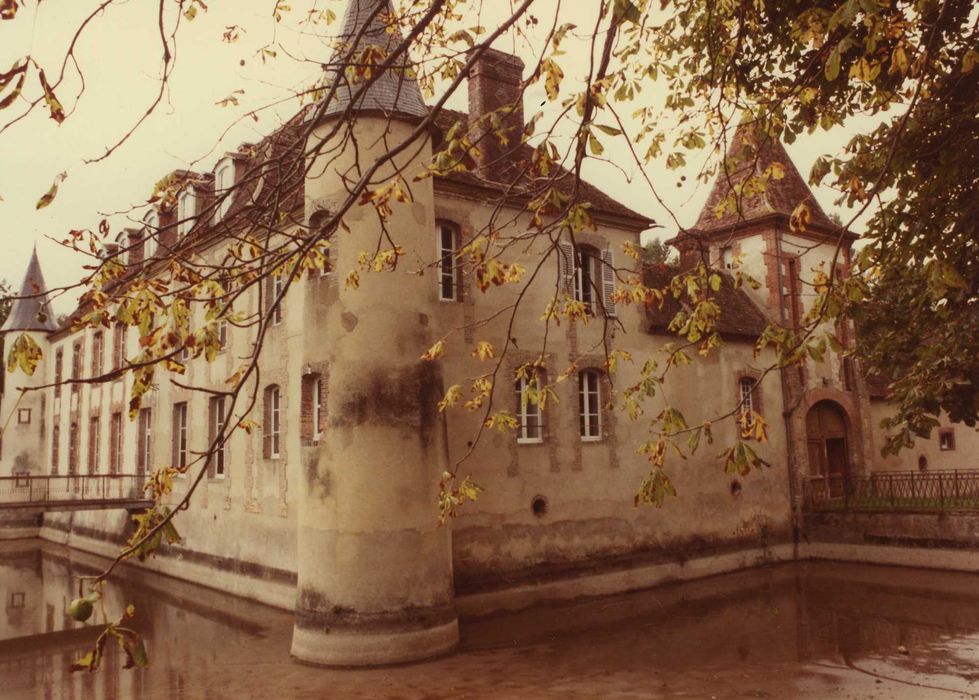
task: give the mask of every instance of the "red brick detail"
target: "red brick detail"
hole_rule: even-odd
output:
[[[515,161],[513,154],[520,144],[524,125],[522,76],[524,64],[520,58],[492,49],[487,49],[476,62],[468,79],[469,113],[471,123],[475,126],[472,136],[480,154],[476,157],[478,174],[486,179],[501,181]],[[507,132],[508,142],[505,146],[494,132],[489,120],[480,118],[498,110],[504,110],[499,112],[501,125]]]

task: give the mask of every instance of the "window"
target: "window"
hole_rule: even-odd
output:
[[[221,436],[222,443],[214,451],[209,460],[209,476],[224,479],[226,467],[226,438],[223,434],[226,419],[225,414],[225,396],[212,396],[209,401],[209,449],[213,446],[215,441]]]
[[[19,408],[18,411],[18,424],[31,424],[31,408]]]
[[[222,220],[229,210],[232,198],[231,189],[234,184],[234,163],[229,157],[218,163],[215,173],[215,195],[217,199],[214,217],[214,222],[216,223]]]
[[[264,436],[263,455],[269,459],[278,459],[281,455],[280,435],[281,421],[280,391],[278,385],[270,385],[265,391],[264,418]]]
[[[192,356],[192,351],[191,344],[194,340],[193,333],[192,324],[188,321],[187,336],[178,354],[178,359],[183,363],[188,362]]]
[[[103,372],[104,340],[103,332],[100,330],[93,333],[93,343],[91,361],[91,377],[100,377]]]
[[[69,435],[69,455],[68,470],[69,474],[75,474],[78,472],[79,446],[79,432],[77,423],[72,422],[70,426]]]
[[[802,315],[800,292],[799,267],[799,263],[797,258],[789,258],[786,265],[787,277],[785,283],[787,287],[785,291],[789,309],[789,318],[792,328],[798,328],[800,324]]]
[[[72,365],[72,379],[77,379],[81,377],[82,371],[83,346],[80,341],[73,344]],[[80,385],[76,383],[72,383],[71,387],[72,393],[77,393]]]
[[[301,436],[303,443],[307,445],[318,443],[322,429],[322,382],[320,374],[307,374],[302,377]]]
[[[597,440],[601,438],[600,391],[600,384],[601,374],[595,370],[584,370],[579,373],[579,416],[580,436],[582,440]]]
[[[22,591],[15,592],[11,592],[7,605],[8,609],[17,609],[26,607],[25,606],[26,593]]]
[[[590,312],[595,313],[600,307],[606,316],[614,317],[616,313],[614,301],[615,281],[614,254],[609,247],[600,253],[596,248],[586,245],[574,246],[561,242],[558,247],[559,274],[563,293],[570,295],[573,299],[584,303]]]
[[[99,472],[100,451],[100,418],[96,416],[90,419],[89,432],[88,457],[88,474],[96,474]]]
[[[753,377],[747,376],[743,376],[738,380],[739,418],[739,424],[743,431],[749,429],[753,426],[754,419],[752,414],[759,413],[761,409],[758,394],[758,383]]]
[[[152,408],[143,408],[139,410],[137,430],[138,434],[137,457],[137,474],[145,474],[150,470],[152,430]]]
[[[726,246],[721,249],[720,261],[722,269],[730,270],[734,268],[734,254],[731,246]]]
[[[174,403],[173,409],[172,436],[172,466],[180,469],[187,467],[188,461],[188,411],[186,402]]]
[[[226,348],[228,340],[228,322],[225,320],[219,320],[218,323],[217,330],[219,347],[219,351]]]
[[[594,303],[596,296],[596,280],[600,279],[600,260],[596,250],[588,246],[579,246],[576,251],[574,279],[574,299],[590,306]]]
[[[159,225],[159,215],[155,209],[151,209],[144,218],[145,229],[144,240],[144,260],[149,260],[153,258],[157,251],[157,240]]]
[[[110,418],[110,442],[109,447],[110,451],[109,474],[116,474],[121,473],[121,469],[123,429],[122,414],[118,412],[112,414]]]
[[[955,442],[954,431],[951,427],[947,429],[941,429],[939,432],[939,446],[941,451],[951,451],[955,450]]]
[[[55,398],[59,398],[61,396],[62,388],[61,384],[63,376],[63,348],[58,348],[55,355],[54,394]]]
[[[51,455],[51,474],[57,474],[59,470],[60,454],[60,426],[54,425],[52,432]]]
[[[282,306],[284,299],[278,299],[282,293],[284,282],[282,274],[276,274],[271,276],[269,299],[268,303],[271,314],[271,321],[272,325],[280,325],[283,317]]]
[[[539,392],[540,380],[521,378],[516,381],[515,385],[517,404],[517,414],[519,426],[518,437],[518,443],[537,443],[543,441],[543,430],[542,411],[539,403],[531,400],[532,396],[535,392],[531,391],[532,387]],[[539,394],[532,398],[539,400]]]
[[[127,326],[121,323],[115,324],[113,335],[113,352],[112,363],[113,369],[120,369],[126,361],[127,331]]]
[[[457,259],[459,247],[459,232],[457,228],[448,224],[439,224],[438,229],[438,277],[439,299],[443,301],[460,301],[462,296],[461,273],[461,268],[458,264]]]
[[[180,236],[186,235],[193,227],[196,214],[196,197],[192,185],[187,185],[178,198],[177,229]]]

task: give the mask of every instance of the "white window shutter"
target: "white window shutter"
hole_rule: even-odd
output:
[[[611,247],[606,247],[602,254],[602,271],[601,275],[602,285],[602,301],[605,312],[608,317],[615,317],[616,313],[614,300],[615,284],[615,277],[614,254]]]
[[[575,269],[574,260],[574,247],[569,243],[558,242],[559,293],[573,295]]]

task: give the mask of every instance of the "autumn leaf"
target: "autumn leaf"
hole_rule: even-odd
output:
[[[18,4],[16,0],[0,0],[0,20],[10,20],[14,18],[18,9]]]
[[[62,105],[55,95],[50,85],[47,80],[43,69],[38,69],[38,77],[43,89],[45,101],[49,108],[51,118],[55,120],[59,124],[63,122],[65,118],[65,113]]]
[[[13,372],[19,368],[28,376],[33,375],[42,357],[42,352],[40,347],[37,343],[26,331],[16,339],[9,350],[7,360],[7,372]]]
[[[493,358],[495,354],[493,346],[488,341],[480,341],[477,345],[476,349],[472,352],[472,356],[479,358],[480,361]]]
[[[36,211],[44,208],[51,204],[57,195],[60,183],[64,181],[68,175],[65,171],[56,176],[50,188],[38,201],[36,205]]]

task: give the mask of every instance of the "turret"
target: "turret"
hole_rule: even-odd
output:
[[[330,254],[335,270],[329,290],[306,306],[323,321],[306,333],[306,351],[312,368],[325,368],[316,385],[327,409],[321,437],[305,450],[297,548],[297,602],[292,654],[302,661],[327,665],[366,665],[404,662],[441,654],[457,645],[458,629],[453,597],[450,529],[438,526],[437,503],[440,475],[447,463],[444,425],[436,406],[444,391],[438,365],[418,360],[433,340],[430,320],[439,312],[436,288],[429,277],[416,274],[406,262],[432,258],[434,247],[434,197],[431,179],[411,181],[432,156],[427,134],[377,171],[370,180],[374,188],[402,172],[413,201],[393,203],[387,229],[405,256],[395,272],[363,273],[358,290],[342,282],[348,272],[357,268],[358,253],[374,251],[382,235],[377,213],[369,206],[355,206],[345,218],[349,232],[339,228]],[[318,116],[306,148],[316,148],[306,184],[307,210],[312,222],[335,209],[347,196],[348,188],[389,149],[405,140],[427,113],[418,85],[403,69],[388,71],[361,93],[362,83],[340,83],[333,102]],[[369,45],[386,55],[402,41],[399,33],[388,33],[383,17],[391,8],[380,0],[350,0],[343,23],[341,57],[363,29],[355,58]],[[344,81],[343,71],[334,68],[334,80]]]
[[[858,236],[842,229],[822,209],[779,140],[757,134],[750,123],[740,124],[728,148],[727,171],[719,174],[695,225],[671,242],[681,251],[681,266],[690,267],[703,260],[725,269],[740,269],[761,284],[757,290],[750,290],[771,320],[788,328],[800,327],[817,295],[813,283],[818,272],[844,276],[850,267],[851,246]],[[871,459],[868,388],[846,352],[826,352],[821,362],[807,357],[801,366],[788,367],[781,373],[787,414],[785,418],[790,447],[788,457],[797,486],[806,478],[838,489],[850,475],[862,472]],[[843,320],[832,329],[844,348],[852,346],[855,337],[851,322]],[[761,191],[746,181],[752,176],[769,179]],[[800,227],[799,206],[803,204],[808,219]]]
[[[13,346],[24,333],[41,349],[42,359],[31,376],[18,369],[11,373],[4,371],[3,392],[0,402],[0,424],[7,423],[2,437],[2,452],[0,456],[0,475],[25,473],[42,474],[50,472],[50,467],[45,463],[46,413],[46,397],[42,391],[23,391],[49,382],[46,372],[49,351],[48,334],[57,329],[48,303],[46,286],[35,247],[20,290],[0,331],[4,350],[4,361]]]

